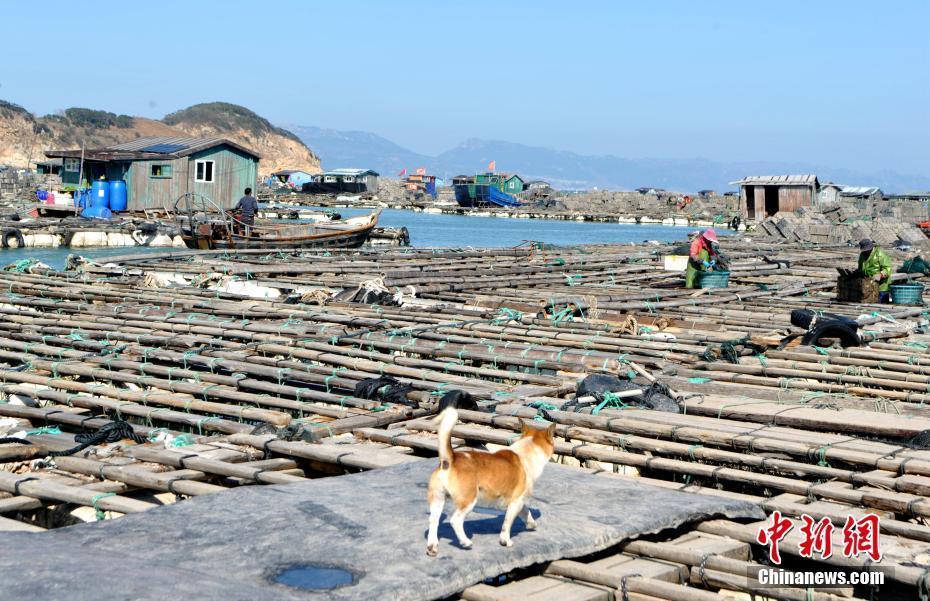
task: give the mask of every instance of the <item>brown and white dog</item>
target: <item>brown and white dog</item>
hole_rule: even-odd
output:
[[[428,500],[430,512],[427,546],[427,554],[434,557],[438,551],[438,528],[447,494],[452,500],[456,508],[449,521],[461,546],[468,549],[473,545],[463,528],[465,518],[476,505],[495,507],[506,509],[500,536],[500,545],[512,546],[510,532],[513,521],[518,515],[528,529],[536,529],[536,523],[525,503],[554,450],[554,424],[543,430],[523,422],[521,437],[508,448],[492,452],[473,450],[452,451],[451,434],[459,414],[454,405],[442,410],[435,420],[439,421],[439,465],[430,478],[428,489]]]

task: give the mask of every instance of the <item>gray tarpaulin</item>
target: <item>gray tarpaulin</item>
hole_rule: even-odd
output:
[[[444,521],[440,528],[440,556],[432,559],[424,553],[427,522],[426,483],[435,461],[419,461],[364,473],[285,485],[247,486],[108,521],[79,525],[42,533],[0,533],[0,596],[5,599],[66,599],[70,601],[104,601],[112,599],[284,600],[297,599],[431,599],[449,595],[483,579],[535,563],[588,554],[637,536],[713,516],[763,518],[756,506],[722,498],[681,493],[549,463],[530,505],[539,519],[539,530],[527,531],[518,519],[513,530],[514,547],[499,546],[500,515],[474,512],[465,526],[475,545],[470,551],[457,548],[451,529]],[[281,569],[303,564],[345,569],[355,574],[355,584],[327,591],[305,591],[272,582]]]

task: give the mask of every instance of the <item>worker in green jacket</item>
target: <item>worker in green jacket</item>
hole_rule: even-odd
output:
[[[890,287],[892,271],[891,261],[887,254],[875,245],[871,239],[866,238],[859,242],[860,255],[858,261],[858,268],[863,276],[874,279],[879,284],[879,303],[890,303]]]

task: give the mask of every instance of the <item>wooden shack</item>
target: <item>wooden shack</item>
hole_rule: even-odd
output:
[[[171,207],[178,198],[188,192],[204,195],[219,207],[230,208],[235,205],[246,187],[256,188],[259,154],[225,138],[203,138],[156,136],[139,138],[129,142],[105,148],[68,150],[50,150],[45,152],[46,157],[63,159],[62,186],[87,187],[89,183],[102,177],[110,181],[123,180],[127,185],[127,210],[136,210]]]
[[[342,192],[353,193],[376,193],[379,188],[378,173],[370,169],[341,168],[327,171],[313,176],[313,182],[304,185],[304,191],[316,193],[338,193]]]
[[[742,217],[748,221],[761,221],[779,212],[786,211],[793,211],[801,207],[816,206],[818,202],[819,183],[815,174],[803,175],[759,176],[746,177],[730,184],[740,186],[740,205]]]
[[[281,170],[271,174],[272,181],[274,185],[287,187],[301,191],[304,185],[313,181],[313,175],[301,170]]]
[[[409,190],[415,192],[421,192],[430,195],[435,198],[437,194],[436,176],[419,172],[407,176],[403,181],[404,190]]]

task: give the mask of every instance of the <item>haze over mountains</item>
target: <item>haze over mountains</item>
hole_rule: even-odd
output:
[[[775,161],[728,162],[703,159],[623,158],[609,155],[587,156],[576,153],[495,140],[469,139],[457,146],[436,156],[428,156],[403,147],[385,138],[369,132],[335,130],[309,126],[287,126],[321,157],[324,168],[351,167],[367,167],[387,176],[395,176],[404,168],[426,167],[429,172],[443,177],[484,171],[490,160],[495,160],[498,171],[521,174],[525,179],[543,179],[562,189],[586,189],[590,188],[631,189],[646,186],[682,191],[709,189],[720,191],[734,189],[728,183],[749,175],[816,173],[821,180],[843,184],[877,186],[887,193],[930,189],[930,175],[910,175],[887,171],[866,172],[829,166]]]

